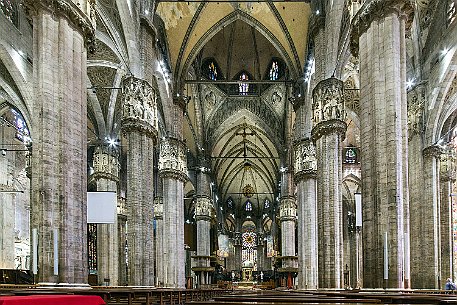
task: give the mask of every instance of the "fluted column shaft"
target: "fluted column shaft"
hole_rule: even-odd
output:
[[[409,253],[409,208],[408,175],[407,109],[406,92],[406,66],[405,25],[406,15],[410,10],[409,1],[385,0],[366,1],[353,21],[351,48],[354,54],[359,53],[360,63],[360,102],[362,111],[360,116],[361,132],[361,166],[364,185],[362,192],[363,210],[364,287],[373,287],[403,288],[410,286],[409,257],[404,253]]]
[[[446,279],[449,278],[455,279],[455,267],[452,261],[454,257],[452,251],[453,239],[452,210],[452,204],[455,204],[457,198],[453,195],[452,186],[455,181],[455,155],[449,151],[445,154],[441,155],[440,166],[440,188],[439,186],[440,194],[440,238],[441,246],[440,250],[441,258],[441,271],[440,275],[441,283],[440,288],[443,289]]]
[[[342,152],[341,143],[344,138],[347,126],[343,120],[345,116],[342,93],[343,82],[333,77],[319,82],[313,90],[313,109],[315,126],[312,131],[312,139],[316,144],[317,168],[317,178],[318,182],[317,189],[318,238],[319,264],[318,270],[319,288],[341,288],[342,284],[343,268],[342,197],[341,189],[342,179]]]
[[[33,68],[34,100],[31,109],[32,125],[34,130],[32,164],[31,224],[32,236],[37,238],[37,248],[32,250],[32,259],[37,256],[37,261],[32,262],[37,265],[38,274],[36,278],[37,282],[83,284],[87,283],[87,220],[86,216],[87,168],[87,148],[86,123],[87,119],[86,76],[87,46],[94,41],[94,30],[86,10],[86,3],[81,7],[70,1],[36,1],[28,0],[24,2],[33,20]]]
[[[164,138],[160,144],[159,173],[163,182],[163,207],[164,229],[163,234],[164,238],[164,256],[163,260],[164,264],[164,287],[185,288],[185,270],[184,266],[186,261],[184,245],[184,183],[187,178],[187,170],[185,148],[184,143],[174,138]]]
[[[432,146],[424,149],[423,154],[424,161],[423,166],[424,186],[421,209],[420,207],[422,224],[418,231],[420,243],[418,248],[412,248],[413,253],[420,253],[420,268],[414,264],[411,265],[412,282],[414,288],[439,288],[440,270],[441,261],[440,216],[439,163],[439,158],[442,152],[441,147]]]
[[[124,89],[123,117],[121,123],[121,127],[128,146],[127,157],[127,181],[126,202],[128,209],[127,232],[129,255],[129,285],[135,285],[150,286],[154,285],[153,216],[153,147],[157,137],[157,93],[147,82],[133,77],[125,78],[123,83]]]

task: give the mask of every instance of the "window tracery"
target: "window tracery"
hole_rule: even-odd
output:
[[[9,20],[13,23],[15,24],[16,18],[16,8],[14,2],[11,0],[0,0],[0,9],[2,12],[7,18]]]
[[[247,83],[241,82],[239,85],[239,94],[242,95],[247,95],[249,90],[249,84]],[[249,78],[247,74],[243,72],[240,76],[240,81],[245,81],[249,80]]]
[[[279,67],[277,61],[273,61],[270,68],[269,75],[270,80],[277,80],[279,75]]]
[[[209,72],[208,76],[210,80],[217,80],[217,70],[215,66],[213,61],[211,61],[211,64],[210,62],[208,69],[209,67]]]

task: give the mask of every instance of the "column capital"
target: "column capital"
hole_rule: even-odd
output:
[[[53,15],[61,16],[67,19],[70,23],[83,37],[87,48],[90,53],[95,53],[95,27],[94,29],[95,21],[95,0],[88,0],[88,8],[87,12],[83,12],[77,5],[70,0],[23,0],[23,4],[26,10],[26,14],[32,16],[37,14],[39,10],[45,10],[49,12]]]
[[[443,181],[454,181],[456,180],[455,176],[456,172],[455,163],[455,155],[448,150],[447,152],[443,153],[440,157],[440,180]]]
[[[295,183],[296,183],[307,178],[316,178],[317,163],[316,152],[315,147],[313,143],[310,139],[303,139],[305,140],[298,141],[294,143],[295,156],[294,171],[294,179]]]
[[[356,57],[358,56],[359,42],[359,38],[371,25],[373,21],[382,19],[392,12],[398,15],[398,16],[407,20],[408,24],[407,28],[409,28],[412,22],[414,10],[409,0],[367,0],[362,6],[354,17],[352,22],[351,39],[350,46],[352,54]]]
[[[297,206],[295,198],[291,196],[285,196],[287,197],[282,197],[280,198],[280,202],[279,213],[280,221],[296,221],[297,211]]]
[[[424,158],[429,157],[434,157],[438,159],[439,159],[444,152],[443,148],[441,146],[434,144],[432,145],[427,147],[423,149],[422,153]]]
[[[123,93],[122,114],[121,127],[124,134],[135,130],[146,134],[155,140],[157,139],[158,131],[158,120],[157,103],[158,93],[147,81],[131,76],[127,76],[122,80]]]
[[[321,122],[315,126],[312,130],[312,139],[314,142],[320,138],[324,135],[328,134],[337,133],[341,135],[342,139],[344,140],[347,127],[347,125],[344,121],[338,120],[329,120],[331,121],[327,121]]]
[[[316,128],[321,122],[339,121],[343,122],[346,116],[343,96],[344,84],[341,80],[331,77],[323,80],[318,83],[313,90],[313,103],[312,107],[313,111],[313,123]]]
[[[185,144],[181,141],[176,138],[169,137],[161,139],[160,143],[159,164],[158,163],[159,173],[162,178],[172,178],[180,180],[184,182],[188,180],[187,171],[187,165],[186,148]]]
[[[114,181],[117,183],[119,182],[119,167],[118,152],[106,145],[102,145],[95,148],[93,159],[93,167],[94,171],[89,179],[89,183],[94,180],[103,179]]]
[[[215,218],[215,212],[213,204],[210,198],[205,196],[198,196],[197,198],[196,196],[195,210],[196,220],[211,221],[211,219]]]

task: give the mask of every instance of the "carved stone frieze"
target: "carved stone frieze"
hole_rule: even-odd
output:
[[[409,91],[407,95],[408,132],[409,138],[417,134],[421,134],[423,130],[424,126],[424,107],[426,99],[425,94],[425,88],[422,86],[418,86],[413,90]]]
[[[311,140],[306,140],[295,143],[294,147],[295,151],[294,176],[294,181],[297,182],[307,177],[315,177],[317,168],[317,163],[316,152],[315,147]]]
[[[23,0],[23,4],[26,9],[26,13],[31,16],[36,15],[39,10],[46,10],[55,15],[61,16],[69,20],[73,27],[80,32],[84,39],[87,48],[90,53],[95,52],[95,11],[92,17],[92,9],[95,9],[95,0],[90,0],[88,3],[89,10],[87,13],[82,11],[77,5],[70,0]]]
[[[163,198],[161,197],[155,197],[154,200],[154,217],[157,219],[163,219]]]
[[[174,138],[168,137],[161,140],[160,144],[159,165],[158,163],[159,171],[161,177],[167,177],[176,179],[184,181],[188,181],[187,172],[187,166],[186,149],[185,144],[181,141]]]
[[[373,21],[382,19],[389,14],[394,13],[400,17],[406,19],[407,25],[407,29],[409,29],[413,19],[414,10],[412,6],[411,1],[407,0],[366,0],[365,2],[354,17],[352,22],[351,41],[350,45],[352,54],[358,57],[359,42],[359,38],[370,26]]]
[[[280,221],[294,221],[296,220],[297,212],[297,208],[296,201],[294,197],[284,197],[280,199],[280,203],[279,212]]]
[[[343,94],[343,89],[344,83],[340,80],[332,77],[327,79],[323,80],[317,84],[313,91],[313,121],[315,126],[321,122],[332,120],[345,120],[346,115],[344,107]]]
[[[209,221],[215,217],[215,212],[214,207],[210,198],[206,197],[197,197],[196,199],[195,208],[195,212],[196,220],[204,220]]]
[[[147,83],[149,82],[133,77],[129,77],[123,80],[123,89],[124,95],[122,116],[123,115],[121,123],[123,132],[128,132],[134,130],[145,133],[156,139],[158,131],[158,123],[157,100],[158,94],[156,90]]]

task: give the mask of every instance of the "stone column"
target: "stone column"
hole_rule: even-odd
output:
[[[38,275],[34,278],[40,283],[57,283],[86,284],[88,280],[86,200],[87,184],[87,143],[86,129],[87,115],[87,73],[86,69],[87,49],[92,50],[95,36],[90,17],[92,1],[75,1],[24,0],[23,4],[33,21],[33,79],[34,100],[31,106],[33,133],[31,216],[31,235],[37,244],[36,248],[32,247],[32,266],[37,266]]]
[[[453,195],[452,186],[455,182],[455,156],[452,152],[453,148],[450,148],[445,154],[441,155],[440,166],[440,225],[440,229],[441,237],[440,235],[441,247],[440,251],[441,257],[441,282],[440,288],[443,289],[446,279],[450,277],[455,281],[455,272],[453,264],[453,257],[452,248],[453,244],[452,215],[452,204],[456,202],[457,198]]]
[[[297,207],[294,196],[287,195],[280,198],[279,216],[281,228],[281,247],[282,251],[280,259],[281,259],[281,268],[277,271],[284,273],[289,280],[288,282],[288,286],[293,285],[291,282],[294,278],[293,274],[298,273],[298,258],[295,254],[295,225],[297,214]],[[291,172],[285,172],[283,176],[291,176]],[[290,178],[283,179],[282,183],[286,182]]]
[[[295,164],[294,168],[295,172],[294,180],[297,186],[298,225],[298,255],[299,259],[298,284],[299,289],[318,289],[318,258],[317,225],[316,185],[316,178],[317,162],[315,148],[311,140],[304,140],[295,142]]]
[[[364,287],[371,288],[385,287],[390,288],[410,288],[409,257],[404,253],[409,253],[409,208],[408,175],[407,109],[406,92],[406,50],[405,39],[407,15],[413,11],[408,0],[372,0],[364,3],[353,21],[351,37],[351,51],[360,58],[361,150],[362,175],[364,184],[362,195],[363,208]]]
[[[15,208],[14,203],[16,195],[13,185],[13,177],[11,172],[14,161],[14,151],[5,151],[5,155],[0,155],[0,236],[0,269],[15,269],[15,235],[14,231],[15,225]],[[11,147],[12,141],[15,137],[15,129],[3,122],[2,123],[1,127],[3,136],[0,140],[3,146],[1,147]]]
[[[196,200],[196,208],[195,208],[197,227],[197,255],[193,257],[195,264],[192,269],[196,274],[198,279],[197,288],[204,288],[200,285],[206,285],[208,284],[205,279],[210,277],[215,268],[210,266],[211,255],[210,250],[210,238],[211,221],[215,214],[214,208],[210,198],[202,195],[197,195]]]
[[[162,194],[160,192],[160,196],[156,196],[154,200],[154,215],[156,223],[156,257],[155,261],[156,267],[156,285],[162,288],[164,281],[164,264],[166,263],[164,260],[164,245],[167,241],[167,239],[164,235],[164,230],[163,209],[164,211]]]
[[[425,178],[423,150],[423,129],[424,131],[423,121],[424,105],[426,100],[425,93],[425,86],[419,85],[407,93],[408,129],[408,153],[409,173],[408,177],[409,193],[410,227],[412,232],[417,232],[419,236],[423,230],[423,223],[424,221],[422,213],[424,203]],[[422,259],[425,249],[422,249],[422,238],[411,238],[410,243],[411,253],[410,257],[411,273],[411,286],[415,288],[426,288],[422,286]],[[431,281],[429,287],[432,288],[434,281]]]
[[[153,147],[157,138],[157,92],[146,81],[132,77],[127,77],[123,82],[124,94],[122,123],[121,127],[128,147],[127,154],[127,178],[126,201],[128,209],[127,230],[129,255],[129,285],[154,286],[153,228]]]
[[[317,209],[318,215],[318,268],[319,288],[341,288],[343,279],[343,248],[342,195],[341,191],[342,179],[342,152],[341,143],[345,136],[347,126],[344,121],[345,113],[343,102],[343,82],[335,78],[329,78],[318,83],[313,91],[313,99],[314,127],[312,131],[312,140],[316,143],[317,167],[317,199],[318,205]]]
[[[118,223],[116,216],[114,224],[97,224],[97,258],[98,284],[101,285],[107,284],[111,286],[115,286],[119,285],[119,248]],[[119,168],[118,153],[115,148],[108,146],[100,146],[95,149],[93,163],[94,172],[89,179],[89,185],[92,179],[95,183],[98,191],[117,192],[119,180]]]
[[[419,248],[413,248],[411,242],[411,248],[413,253],[420,253],[420,268],[412,264],[411,269],[411,273],[416,284],[413,288],[439,288],[441,258],[440,207],[439,158],[443,152],[441,147],[433,145],[428,147],[423,150],[424,166],[423,170],[424,180],[424,185],[422,203],[420,208],[422,224],[418,231],[413,232],[418,235],[412,240],[419,240]]]
[[[126,229],[127,215],[126,202],[125,198],[118,196],[117,200],[118,202],[118,215],[117,219],[118,225],[118,246],[119,244],[118,250],[119,282],[118,280],[119,285],[128,285],[127,272],[126,247],[127,235]]]
[[[164,255],[163,259],[164,265],[164,286],[172,288],[185,288],[185,263],[186,259],[184,245],[184,184],[187,179],[186,148],[183,142],[175,138],[169,137],[161,140],[160,145],[159,168],[159,174],[163,181],[163,205],[164,238]]]

